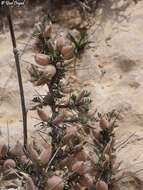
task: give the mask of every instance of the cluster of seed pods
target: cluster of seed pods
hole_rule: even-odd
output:
[[[40,42],[41,43],[39,39],[36,39],[34,42],[33,46],[35,53],[35,60],[37,64],[37,72],[39,72],[41,77],[37,78],[33,76],[31,77],[31,81],[37,86],[46,84],[55,76],[57,72],[53,59],[52,54],[54,55],[55,54],[60,58],[64,60],[69,60],[73,58],[74,56],[74,49],[73,45],[67,43],[63,34],[59,34],[59,35],[54,41],[52,38],[52,25],[50,24],[47,26],[46,26],[44,31],[42,33],[41,31],[40,37],[44,39],[48,39],[48,41],[46,43],[47,48],[50,53],[48,54],[42,53],[40,49],[39,51]]]
[[[100,178],[100,172],[96,165],[90,158],[89,152],[84,149],[84,145],[78,145],[82,147],[73,153],[69,154],[65,159],[59,160],[61,169],[64,170],[65,167],[70,173],[76,173],[78,177],[75,181],[72,181],[71,189],[75,190],[79,189],[85,189],[89,190],[94,187],[98,190],[108,190],[109,188],[107,182]],[[61,35],[57,37],[55,41],[50,39],[52,34],[52,25],[50,24],[45,27],[45,30],[40,34],[45,38],[49,38],[48,45],[50,51],[54,51],[58,53],[64,60],[71,60],[74,56],[74,46],[70,44],[67,45],[65,38]],[[36,43],[36,51],[35,60],[38,66],[40,71],[44,70],[42,74],[47,80],[51,80],[56,75],[57,69],[55,65],[52,62],[50,55],[41,53],[38,52],[38,48],[39,38]],[[66,132],[62,140],[62,146],[68,146],[72,144],[73,139],[75,139],[79,134],[80,127],[77,125],[70,125],[66,130]],[[61,176],[54,174],[49,177],[47,182],[48,188],[55,190],[64,190],[65,179]],[[46,107],[41,107],[43,108],[38,107],[37,112],[40,118],[44,122],[48,122],[50,118],[49,114],[46,110]],[[109,130],[110,126],[108,119],[105,117],[100,118],[99,127],[101,131]],[[52,124],[57,126],[64,121],[66,116],[63,114],[57,116]],[[96,133],[93,132],[93,138],[96,137],[100,142],[99,135],[101,138],[101,135]],[[108,157],[108,151],[106,145],[103,150],[104,154],[107,154]],[[90,110],[88,114],[90,115]],[[47,81],[44,82],[47,83]],[[107,146],[110,147],[110,145]]]
[[[93,189],[100,190],[110,190],[108,182],[102,177],[105,163],[107,167],[107,165],[113,161],[111,157],[112,153],[113,138],[109,135],[109,138],[107,142],[104,141],[102,133],[108,134],[110,132],[111,126],[109,121],[107,117],[103,116],[99,120],[97,133],[95,127],[91,128],[90,132],[87,134],[84,128],[81,123],[71,122],[65,129],[64,134],[61,141],[60,140],[61,151],[66,152],[63,157],[58,159],[58,168],[54,168],[48,175],[46,172],[46,181],[45,185],[44,190],[64,190],[68,183],[68,188],[72,190],[89,190]],[[67,60],[71,60],[74,56],[74,48],[73,44],[68,44],[64,36],[60,35],[54,40],[52,40],[52,25],[50,22],[41,32],[39,38],[36,38],[34,46],[36,67],[34,67],[34,70],[30,71],[31,76],[31,80],[36,86],[40,86],[46,84],[51,86],[51,81],[55,80],[58,70],[57,64],[53,59],[53,55],[58,56],[63,62]],[[50,146],[46,145],[39,150],[37,150],[32,144],[28,144],[26,152],[23,150],[23,146],[18,141],[14,147],[9,148],[5,145],[0,146],[0,156],[3,160],[3,167],[5,171],[11,168],[16,168],[17,163],[16,163],[15,159],[10,159],[16,157],[21,165],[41,167],[44,172],[53,157],[53,152],[52,145]],[[40,119],[44,123],[48,123],[49,121],[53,124],[51,126],[56,129],[56,128],[61,126],[61,124],[65,122],[67,118],[66,112],[59,112],[53,120],[54,111],[51,107],[51,105],[42,105],[34,107]],[[91,157],[91,153],[85,146],[83,142],[86,142],[86,139],[79,138],[84,134],[84,138],[89,135],[93,144],[98,147],[96,143],[100,145],[99,153],[101,156],[100,164],[101,168],[98,167],[96,162]],[[49,39],[46,41],[49,53],[45,53],[43,49],[39,49],[39,47],[45,48],[40,45],[40,39]],[[84,104],[82,92],[78,97],[76,101]],[[92,117],[96,112],[92,113],[90,109],[87,113],[87,117]],[[80,139],[79,143],[75,145],[75,140]],[[51,114],[49,114],[49,108],[51,108]],[[67,176],[63,175],[67,172]],[[73,150],[70,150],[72,146]],[[94,144],[95,140],[97,142]],[[72,177],[75,175],[77,177]],[[36,73],[32,74],[36,71]]]

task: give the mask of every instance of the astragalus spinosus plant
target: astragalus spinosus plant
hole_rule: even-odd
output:
[[[13,147],[7,147],[6,145],[2,145],[0,150],[1,162],[1,167],[9,177],[13,175],[18,178],[22,179],[22,184],[28,189],[34,190],[38,189],[43,190],[111,190],[116,186],[113,182],[114,174],[116,174],[116,169],[118,169],[115,164],[116,157],[114,148],[115,140],[114,130],[116,126],[116,120],[118,115],[114,110],[111,112],[103,114],[99,113],[96,109],[91,108],[92,101],[90,98],[90,94],[87,90],[70,88],[70,77],[66,77],[71,73],[74,74],[73,69],[76,62],[75,44],[73,43],[62,34],[54,35],[53,27],[51,22],[44,19],[42,23],[38,24],[36,29],[33,34],[35,38],[34,46],[35,58],[35,64],[30,66],[29,71],[31,78],[31,82],[36,86],[46,85],[48,93],[44,96],[39,94],[38,96],[33,98],[33,103],[30,109],[36,111],[41,121],[36,127],[40,132],[50,137],[48,144],[46,141],[44,147],[38,148],[34,142],[27,145],[27,150],[23,150],[22,146],[19,142]]]
[[[70,81],[65,81],[66,75],[68,75],[75,61],[76,50],[76,45],[61,34],[53,38],[52,35],[52,25],[49,21],[47,25],[45,20],[44,22],[40,24],[34,34],[36,36],[35,51],[36,51],[35,60],[38,66],[32,66],[30,70],[31,80],[37,86],[46,84],[49,90],[47,95],[41,99],[37,97],[37,101],[34,107],[37,111],[45,131],[45,128],[51,128],[50,132],[52,148],[49,159],[47,162],[48,167],[47,174],[49,173],[47,184],[50,189],[90,189],[103,190],[112,189],[112,178],[114,173],[115,155],[114,145],[115,141],[114,130],[116,126],[116,115],[115,111],[103,115],[96,110],[91,110],[91,101],[89,92],[81,89],[78,93],[73,89],[68,88]],[[49,105],[52,111],[51,117],[46,110]],[[95,128],[95,123],[100,126]]]

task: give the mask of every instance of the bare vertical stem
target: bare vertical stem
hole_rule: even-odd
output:
[[[8,141],[8,148],[10,145],[10,141],[9,128],[9,124],[7,120],[7,129]]]
[[[7,8],[7,17],[10,31],[13,48],[13,51],[15,59],[17,73],[19,86],[21,101],[22,114],[23,118],[23,128],[24,142],[24,146],[26,149],[27,145],[27,112],[25,104],[24,92],[23,87],[22,79],[21,75],[21,71],[19,57],[18,51],[17,49],[15,35],[13,25],[11,14],[10,8]]]

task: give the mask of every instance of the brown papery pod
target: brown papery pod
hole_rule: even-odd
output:
[[[109,127],[109,123],[106,117],[102,117],[100,120],[100,121],[99,125],[101,129],[108,129]]]
[[[104,181],[100,180],[98,182],[97,180],[96,186],[96,190],[108,190],[108,186]]]
[[[77,132],[77,127],[75,127],[71,126],[73,127],[68,127],[67,130],[66,134],[63,138],[63,142],[64,144],[68,144],[71,139],[76,136]]]
[[[86,172],[86,168],[83,161],[79,161],[75,162],[72,166],[72,171],[79,173],[80,175],[84,175]]]
[[[56,67],[52,65],[47,65],[49,66],[46,66],[43,72],[44,77],[48,79],[49,80],[50,80],[55,76],[56,72]]]
[[[44,165],[48,163],[51,155],[51,148],[49,147],[45,148],[44,147],[39,157],[40,162]]]
[[[4,158],[7,154],[8,152],[8,146],[4,144],[1,146],[0,157]]]
[[[43,31],[43,36],[44,38],[48,38],[51,37],[52,29],[52,25],[50,24],[46,26],[44,32]]]
[[[43,122],[48,122],[50,118],[48,113],[43,109],[39,108],[37,108],[37,112],[40,118]]]
[[[74,49],[72,45],[67,45],[69,46],[64,46],[61,51],[62,56],[63,54],[64,59],[70,59],[74,57]]]
[[[5,170],[12,168],[15,168],[16,166],[16,165],[15,161],[11,159],[8,159],[4,162],[3,167]]]
[[[48,66],[46,65],[50,64],[50,57],[49,56],[44,54],[39,53],[35,55],[35,60],[37,64],[43,66]]]
[[[83,175],[87,173],[91,173],[93,168],[92,169],[91,162],[89,161],[84,162],[82,161],[77,161],[74,165],[73,163],[73,168],[77,169],[77,172],[81,175]]]
[[[86,153],[84,149],[75,154],[75,157],[78,159],[76,160],[82,161],[86,161],[89,157],[87,153]]]
[[[63,190],[64,189],[64,185],[63,180],[61,177],[54,175],[50,177],[49,177],[47,181],[47,186],[49,190]]]
[[[39,156],[36,150],[34,149],[32,144],[30,144],[27,146],[27,150],[29,155],[30,160],[36,163],[38,162],[38,158]]]
[[[72,170],[72,166],[78,161],[74,156],[69,156],[71,157],[68,157],[65,161],[67,168],[71,171]]]
[[[65,38],[61,35],[57,38],[56,43],[56,50],[61,51],[61,50],[65,44]]]

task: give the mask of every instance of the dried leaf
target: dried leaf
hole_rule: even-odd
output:
[[[20,172],[21,176],[22,174],[26,182],[26,190],[36,190],[36,188],[32,179],[30,176],[22,172]]]
[[[22,144],[21,144],[18,140],[16,144],[11,150],[10,148],[10,153],[15,156],[20,157],[23,155],[24,155],[23,148]]]

